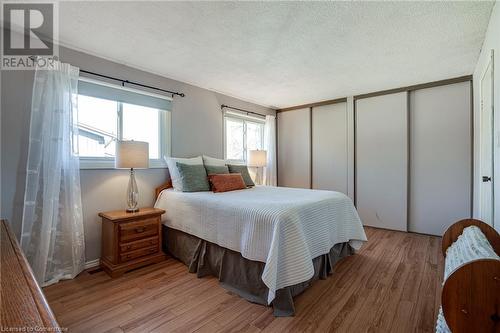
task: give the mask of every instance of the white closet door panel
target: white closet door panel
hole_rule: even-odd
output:
[[[408,155],[407,110],[407,92],[399,93],[356,100],[356,205],[363,224],[383,228],[407,231],[407,177]]]
[[[411,138],[411,169],[410,211],[409,218],[409,231],[437,235],[442,235],[448,226],[459,219],[471,217],[471,139],[470,82],[464,82],[455,84],[413,91],[410,96]]]
[[[310,188],[310,109],[302,109],[278,113],[278,185],[287,187]]]
[[[338,191],[347,194],[348,188],[348,178],[347,133],[347,103],[337,103],[313,108],[312,115],[312,183],[314,189],[318,189]]]

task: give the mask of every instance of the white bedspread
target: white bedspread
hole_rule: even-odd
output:
[[[367,240],[362,224],[350,198],[338,192],[277,187],[258,186],[248,189],[221,193],[205,192],[188,193],[175,191],[171,189],[162,191],[154,207],[165,209],[167,213],[163,215],[163,223],[169,227],[188,233],[223,247],[239,252],[245,258],[266,263],[262,277],[263,281],[269,289],[268,303],[274,299],[276,290],[306,281],[312,277],[314,272],[312,259],[327,253],[337,243],[348,242],[356,251]]]

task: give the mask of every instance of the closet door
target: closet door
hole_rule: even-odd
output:
[[[356,159],[355,176],[356,206],[361,219],[364,225],[390,229],[407,231],[407,185],[408,151],[407,92],[360,99],[355,101],[355,153]]]
[[[313,108],[312,113],[312,185],[313,189],[320,189],[338,191],[347,194],[348,169],[347,142],[347,103],[337,103]]]
[[[286,187],[310,188],[310,111],[308,107],[307,109],[302,109],[278,113],[278,185]]]
[[[411,162],[410,172],[411,176],[411,181],[409,219],[409,231],[437,235],[442,235],[448,226],[457,220],[471,217],[471,106],[470,85],[469,81],[455,84],[413,91],[410,96],[411,152],[410,158]]]

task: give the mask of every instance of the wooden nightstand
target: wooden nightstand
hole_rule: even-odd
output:
[[[141,208],[139,212],[132,213],[128,213],[124,211],[115,211],[99,213],[102,218],[102,253],[100,263],[101,267],[112,277],[117,277],[130,270],[150,264],[159,262],[165,260],[166,256],[162,251],[162,238],[160,217],[165,211],[161,209],[151,208]]]

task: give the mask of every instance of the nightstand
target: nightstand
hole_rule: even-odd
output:
[[[102,253],[100,263],[101,267],[112,277],[117,277],[130,270],[147,265],[165,260],[166,256],[162,251],[161,215],[166,212],[162,209],[150,208],[141,208],[138,212],[132,213],[128,213],[125,211],[115,211],[99,213],[99,215],[102,219]]]

